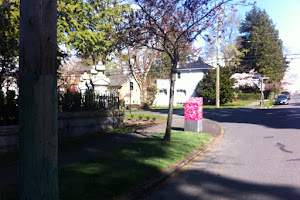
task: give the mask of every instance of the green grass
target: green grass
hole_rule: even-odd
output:
[[[81,144],[87,142],[93,141],[98,139],[102,139],[110,136],[114,134],[129,132],[133,130],[132,128],[127,127],[125,128],[120,128],[109,131],[104,132],[100,132],[100,133],[84,137],[63,142],[59,144],[59,149],[64,148],[72,146]],[[0,156],[0,165],[3,164],[15,161],[19,159],[19,153],[15,152],[11,153],[8,153],[4,155]],[[1,197],[0,199],[1,200]]]
[[[209,141],[213,136],[203,133],[186,132],[180,131],[172,131],[172,142],[166,142],[162,140],[164,134],[158,134],[131,144],[123,148],[107,153],[83,163],[75,164],[59,170],[59,185],[60,199],[64,200],[89,199],[112,199],[125,193],[134,186],[144,180],[159,174],[161,170],[166,169],[185,157],[191,152],[202,146]],[[7,195],[12,199],[16,199],[18,185],[7,186],[1,195],[0,191],[0,196]]]
[[[67,147],[76,145],[91,141],[99,139],[102,139],[110,136],[114,134],[124,133],[132,131],[134,129],[127,127],[123,127],[125,128],[121,128],[110,130],[111,131],[102,132],[88,136],[80,138],[74,139],[60,143],[59,146],[59,148],[65,148]]]
[[[154,118],[158,119],[167,119],[167,116],[160,116],[154,115],[150,115],[150,118],[156,117]],[[129,115],[131,114],[126,114],[128,115],[124,115],[124,118],[129,119],[131,119],[133,117]],[[136,119],[138,119],[139,114],[134,114],[133,118]]]
[[[169,106],[150,106],[151,111],[152,110],[163,109],[169,109]],[[184,106],[174,106],[173,109],[184,109]]]
[[[264,101],[263,107],[270,107],[274,105],[275,105],[275,100],[270,100],[272,101]],[[259,105],[255,106],[256,107],[261,107],[260,103]]]
[[[235,108],[248,105],[257,101],[258,100],[238,100],[238,102],[231,102],[224,104],[226,105],[221,105],[220,108],[223,109],[231,108]],[[206,109],[214,109],[217,107],[214,105],[204,105],[203,108]]]
[[[169,143],[162,140],[164,134],[161,134],[147,138],[131,144],[126,147],[104,155],[86,162],[70,166],[61,170],[59,174],[60,185],[60,199],[100,199],[111,199],[122,194],[141,181],[159,173],[163,169],[167,168],[183,158],[188,154],[204,144],[212,138],[212,136],[208,134],[202,134],[189,132],[173,131],[172,134],[172,142]]]

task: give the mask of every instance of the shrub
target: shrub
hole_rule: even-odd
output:
[[[142,120],[144,116],[143,114],[139,114],[138,117],[139,120]]]
[[[133,119],[135,115],[135,113],[131,113],[130,116],[131,119]]]
[[[150,114],[148,114],[144,117],[148,120],[151,118]]]
[[[154,121],[156,121],[156,116],[153,116],[152,119]]]
[[[245,100],[260,100],[261,98],[261,94],[257,93],[256,94],[254,93],[239,93],[238,95],[238,99]]]

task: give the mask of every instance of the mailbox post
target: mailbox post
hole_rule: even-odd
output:
[[[191,97],[185,104],[185,114],[184,112],[185,118],[184,129],[185,131],[200,132],[202,131],[203,110],[203,98],[201,97]]]

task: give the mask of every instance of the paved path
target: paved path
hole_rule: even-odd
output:
[[[237,109],[211,110],[205,111],[204,114],[207,118],[217,121],[225,130],[224,138],[210,150],[190,165],[180,174],[163,185],[148,196],[148,199],[186,199],[215,200],[293,200],[300,199],[300,96],[292,97],[289,106],[277,106],[272,109],[249,109],[245,108]]]

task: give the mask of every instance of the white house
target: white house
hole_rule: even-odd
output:
[[[80,80],[81,82],[82,83],[78,84],[78,90],[82,92],[83,94],[86,90],[90,89],[99,94],[104,94],[108,92],[107,86],[109,85],[110,81],[108,77],[107,78],[104,72],[105,72],[105,66],[101,63],[103,62],[99,62],[95,67],[94,65],[90,71],[91,76],[86,72],[81,76]]]
[[[197,90],[199,81],[201,81],[203,77],[209,69],[214,68],[200,60],[197,61],[189,64],[182,67],[178,68],[178,72],[176,78],[174,96],[174,105],[182,105],[191,97],[195,97],[197,94]],[[158,93],[154,102],[154,105],[159,106],[163,106],[169,105],[170,80],[166,79],[157,79],[156,82],[158,90]]]

